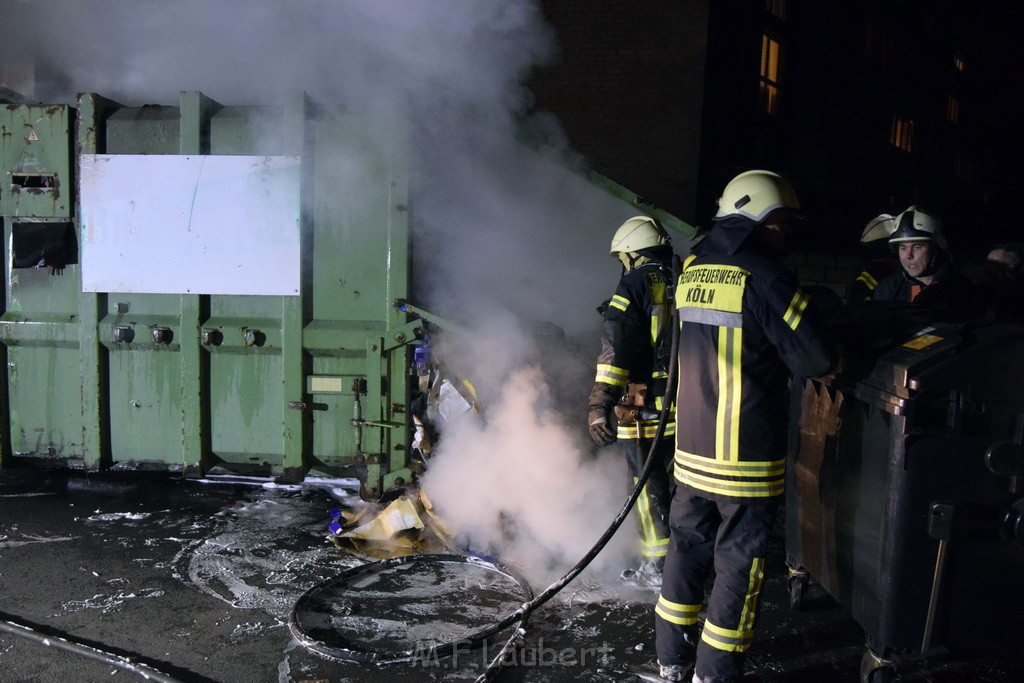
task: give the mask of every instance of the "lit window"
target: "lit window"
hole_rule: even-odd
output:
[[[891,143],[902,150],[909,152],[913,152],[914,125],[913,121],[901,116],[894,116],[891,134]]]
[[[952,95],[948,96],[947,109],[947,119],[952,123],[958,123],[960,116],[960,100]]]
[[[786,0],[765,0],[767,9],[769,13],[785,21],[787,10],[787,4]]]
[[[960,52],[955,52],[953,61],[956,71],[963,72],[965,68],[963,57]]]
[[[762,48],[760,78],[760,106],[763,111],[774,114],[778,108],[778,104],[780,77],[781,44],[765,34],[762,39]]]

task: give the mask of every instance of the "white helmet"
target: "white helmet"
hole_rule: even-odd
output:
[[[883,213],[869,221],[862,233],[860,240],[861,244],[866,244],[883,239],[889,238],[895,230],[896,224],[896,218],[890,214]]]
[[[635,252],[645,248],[668,244],[670,240],[669,235],[659,222],[652,218],[645,216],[637,216],[627,220],[616,231],[611,241],[610,254],[614,256],[624,252]]]
[[[773,210],[781,208],[800,210],[800,204],[790,183],[779,175],[765,170],[753,170],[742,173],[731,180],[726,186],[718,202],[719,208],[714,218],[718,219],[733,215],[743,216],[760,224]]]
[[[919,241],[931,241],[938,245],[943,251],[947,251],[947,244],[944,236],[941,222],[936,218],[919,210],[915,206],[911,206],[894,219],[895,227],[888,241],[891,248],[896,251],[900,242]]]

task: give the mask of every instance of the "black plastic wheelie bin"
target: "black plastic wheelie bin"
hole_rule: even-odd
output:
[[[793,389],[787,478],[785,539],[792,607],[799,609],[808,580],[813,579],[846,608],[866,633],[867,645],[861,668],[862,682],[891,680],[902,662],[951,650],[992,653],[1015,659],[1024,658],[1024,482],[1021,445],[1024,434],[1024,326],[981,322],[966,324],[927,324],[911,319],[901,328],[889,324],[881,338],[871,339],[871,326],[860,326],[844,340],[854,362],[834,377],[798,383]]]

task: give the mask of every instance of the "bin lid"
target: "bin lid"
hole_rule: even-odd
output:
[[[859,399],[893,414],[903,414],[908,403],[924,393],[933,396],[946,394],[950,400],[972,405],[979,409],[1024,412],[1024,384],[1019,381],[1021,361],[1024,356],[1024,325],[990,321],[948,322],[930,310],[903,303],[872,302],[877,305],[849,309],[829,323],[844,344],[848,361],[845,370],[834,380],[836,387]]]
[[[842,377],[843,388],[858,398],[894,414],[901,414],[919,386],[918,379],[926,369],[956,354],[964,342],[955,327],[948,325],[928,325],[912,332],[905,338],[877,357],[869,373],[862,377]]]
[[[928,366],[910,370],[907,387],[913,392],[956,392],[965,410],[969,412],[986,411],[1024,413],[1024,385],[1021,381],[1021,369],[1024,362],[1024,325],[986,321],[963,324],[955,331],[959,339],[955,352]]]

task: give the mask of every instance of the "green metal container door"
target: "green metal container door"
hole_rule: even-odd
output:
[[[71,159],[71,137],[73,110],[65,106],[7,106],[0,107],[0,207],[7,250],[5,281],[4,313],[0,318],[0,338],[4,342],[2,362],[7,375],[6,390],[7,409],[3,416],[3,455],[13,452],[38,454],[43,457],[61,457],[81,453],[82,442],[77,323],[78,305],[77,264],[68,264],[59,277],[42,268],[11,268],[16,264],[41,258],[41,245],[60,242],[62,235],[74,232],[71,221],[74,182]]]
[[[370,497],[408,480],[408,348],[417,331],[391,303],[409,295],[408,189],[404,149],[341,113],[314,107],[301,95],[278,107],[223,107],[198,93],[185,91],[178,106],[125,107],[90,93],[80,97],[77,108],[5,106],[0,155],[4,175],[0,206],[10,265],[19,234],[70,228],[77,258],[58,275],[39,267],[15,267],[6,274],[5,308],[0,325],[6,364],[3,461],[30,458],[97,469],[120,465],[161,466],[198,474],[216,468],[296,479],[313,470],[358,472]],[[85,291],[76,248],[94,249],[77,195],[72,150],[91,163],[140,155],[244,156],[299,159],[299,287],[294,295],[222,294],[191,290]],[[247,206],[225,220],[225,229],[243,230]],[[257,285],[269,272],[250,272],[243,275]]]

